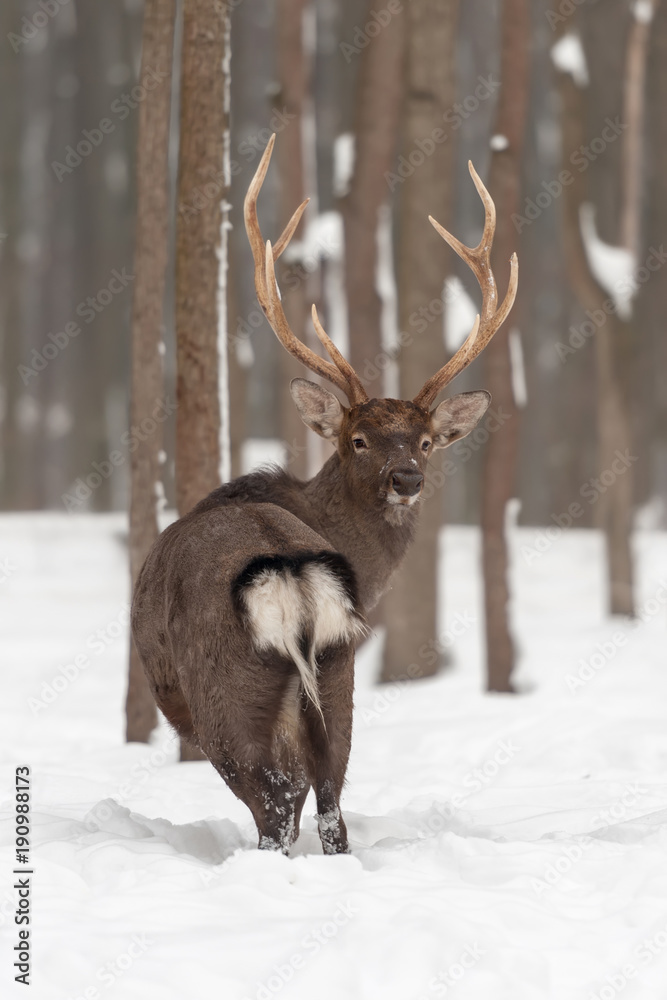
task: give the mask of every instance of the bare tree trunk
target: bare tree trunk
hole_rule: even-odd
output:
[[[376,288],[378,210],[392,195],[385,176],[392,168],[396,151],[401,104],[404,91],[404,72],[407,19],[404,8],[392,15],[385,4],[370,3],[370,8],[377,13],[384,12],[389,21],[361,52],[354,129],[355,153],[354,168],[349,192],[342,201],[345,247],[345,276],[349,337],[349,360],[364,380],[369,361],[373,363],[381,350],[381,301]],[[383,396],[383,384],[372,383],[367,386],[370,396]],[[445,59],[440,52],[436,59]]]
[[[225,305],[219,302],[219,257],[222,235],[222,201],[228,196],[226,187],[217,198],[207,203],[202,210],[179,214],[177,228],[176,273],[177,401],[176,450],[176,490],[178,512],[183,515],[220,483],[220,424],[218,331],[220,310]],[[212,175],[219,176],[224,158],[223,141],[229,123],[225,106],[226,14],[223,5],[212,4],[207,0],[184,0],[178,195],[179,205],[192,202],[192,192],[205,188]]]
[[[667,527],[667,339],[665,335],[665,318],[667,314],[667,284],[660,269],[640,286],[635,313],[636,327],[642,333],[642,348],[636,360],[636,399],[641,401],[641,407],[635,406],[641,417],[635,427],[635,440],[644,442],[642,451],[648,459],[646,495],[655,513],[655,526]],[[641,264],[651,259],[664,243],[667,230],[667,118],[664,111],[667,104],[667,0],[659,0],[650,32],[646,96],[647,105],[645,139],[647,145]]]
[[[645,180],[645,157],[647,144],[645,121],[647,94],[646,85],[649,39],[655,7],[655,0],[648,0],[643,4],[633,4],[633,16],[627,38],[623,121],[627,127],[623,135],[621,183],[622,197],[620,235],[619,242],[631,253],[635,268],[640,264],[643,230],[643,207]],[[646,371],[645,357],[652,353],[646,349],[648,331],[642,330],[642,351],[629,351],[629,368],[623,369],[632,440],[648,442],[649,411],[654,399],[641,380]],[[628,499],[637,504],[651,501],[651,477],[650,446],[643,451],[642,460],[633,470],[633,496]],[[633,340],[636,331],[641,329],[636,298],[632,303],[631,328],[628,332],[628,339]],[[650,249],[644,259],[651,255]]]
[[[223,190],[201,210],[178,213],[176,249],[176,294],[175,299],[177,358],[176,489],[178,511],[182,516],[221,482],[221,428],[227,433],[221,408],[220,366],[227,367],[226,304],[227,201],[229,186],[229,90],[229,14],[226,4],[213,4],[208,0],[184,0],[178,193],[178,205],[190,205],[193,192],[204,189],[212,177],[223,175]],[[200,752],[181,742],[181,760],[203,759]],[[219,341],[223,329],[225,344]]]
[[[76,177],[68,178],[79,189],[82,200],[80,224],[87,260],[87,295],[108,284],[112,270],[122,262],[131,271],[134,231],[134,153],[139,119],[143,103],[161,99],[159,92],[168,83],[155,81],[160,68],[155,64],[142,63],[148,79],[140,72],[135,83],[144,90],[145,99],[137,103],[104,140],[103,147],[80,164]],[[130,357],[130,291],[113,299],[94,319],[94,337],[79,337],[77,344],[81,376],[89,382],[89,404],[93,412],[87,422],[94,435],[91,452],[81,472],[85,472],[92,458],[104,460],[118,447],[126,427],[129,399],[127,379]],[[98,6],[80,3],[76,12],[77,36],[77,73],[85,85],[81,86],[77,98],[82,120],[93,123],[113,110],[119,89],[110,83],[112,67],[130,60],[130,40],[122,28],[128,23],[125,5],[116,1]],[[94,490],[89,502],[94,509],[127,508],[129,492],[129,461],[120,466]],[[110,163],[116,164],[117,174],[107,168]],[[120,182],[119,175],[129,178]]]
[[[399,356],[400,397],[411,398],[443,362],[443,290],[449,256],[447,247],[427,221],[429,213],[445,224],[450,215],[454,144],[451,135],[443,139],[443,116],[455,100],[455,48],[458,7],[456,0],[413,0],[408,9],[406,30],[408,47],[403,155],[415,168],[400,187],[398,247],[398,289],[400,330],[414,334]],[[386,634],[382,680],[389,681],[408,676],[421,677],[435,673],[440,665],[440,649],[437,644],[438,570],[438,539],[443,520],[443,492],[436,488],[424,503],[416,538],[383,603]],[[420,333],[413,317],[423,308],[432,319]]]
[[[509,345],[510,321],[496,334],[484,353],[484,387],[491,392],[494,406],[511,415],[500,432],[489,436],[484,455],[482,489],[482,530],[487,666],[487,689],[495,691],[512,691],[511,677],[515,655],[508,614],[508,560],[505,521],[507,503],[515,495],[519,433],[519,417],[512,387],[512,364]],[[494,131],[499,138],[491,159],[489,189],[496,206],[497,224],[491,264],[499,288],[505,289],[509,274],[509,260],[518,239],[510,220],[520,207],[522,157],[529,88],[530,56],[530,6],[527,0],[504,0],[501,24],[501,87]]]
[[[631,440],[628,404],[620,373],[629,362],[631,348],[628,324],[619,317],[617,312],[608,313],[603,307],[610,296],[592,274],[581,232],[580,209],[586,198],[585,174],[574,170],[572,183],[563,189],[564,219],[563,229],[564,251],[572,286],[582,308],[602,318],[596,329],[598,454],[599,473],[611,469],[617,452],[630,452]],[[629,466],[597,500],[594,512],[595,523],[604,530],[606,535],[610,605],[611,614],[634,615],[632,558],[630,544],[632,522],[633,470]],[[559,73],[559,79],[563,113],[563,147],[566,161],[572,150],[578,149],[585,141],[583,130],[583,94],[569,73]]]
[[[258,304],[254,284],[254,264],[243,221],[243,199],[272,129],[279,131],[279,150],[286,133],[295,126],[288,118],[273,116],[276,46],[275,4],[270,0],[253,0],[252,4],[242,3],[234,6],[232,22],[232,60],[234,80],[231,121],[232,155],[235,166],[231,183],[230,237],[234,292],[233,298],[234,310],[230,330],[238,361],[245,371],[244,426],[233,434],[245,433],[245,441],[274,440],[280,437],[281,410],[286,390],[278,375],[283,351],[276,337],[272,335]],[[274,240],[279,231],[277,169],[272,162],[259,205],[262,231]],[[238,426],[240,415],[234,411],[232,422]],[[241,448],[243,463],[247,461],[246,447]]]
[[[280,173],[281,197],[279,231],[283,228],[305,196],[304,131],[304,108],[308,91],[308,65],[303,43],[303,20],[308,0],[279,0],[277,7],[277,64],[279,87],[276,110],[285,109],[290,123],[278,141],[277,155]],[[283,257],[280,262],[280,283],[285,311],[290,327],[301,341],[305,340],[309,312],[306,299],[307,287],[302,255],[291,253],[287,262]],[[286,465],[292,475],[305,479],[307,475],[307,459],[306,428],[301,420],[289,394],[283,390],[281,398],[281,432],[287,446]],[[280,356],[280,383],[283,388],[295,377],[304,375],[304,367],[283,350]],[[294,238],[297,242],[303,238],[306,220],[302,220]]]
[[[624,94],[627,59],[627,47],[632,28],[634,0],[603,0],[603,2],[584,3],[568,23],[558,22],[558,34],[580,28],[588,75],[588,81],[582,113],[582,127],[587,142],[601,135],[606,125],[606,119],[619,117],[626,123]],[[602,156],[594,158],[587,168],[587,200],[595,205],[597,229],[601,239],[610,244],[619,244],[623,209],[623,171],[624,145],[621,141],[608,144]]]
[[[627,42],[623,122],[628,126],[623,138],[622,157],[622,189],[623,193],[620,229],[620,242],[637,258],[639,252],[641,229],[641,199],[643,174],[645,91],[649,31],[655,0],[648,0],[649,18],[634,15]]]
[[[21,168],[22,129],[28,117],[28,110],[17,96],[22,93],[22,68],[26,57],[13,52],[0,61],[0,85],[3,93],[15,95],[15,99],[5,102],[0,127],[0,238],[2,242],[0,276],[0,374],[4,413],[0,426],[0,505],[4,511],[30,506],[30,495],[23,492],[28,487],[30,470],[25,463],[19,423],[20,400],[26,396],[24,385],[33,376],[19,377],[19,365],[25,365],[31,353],[25,348],[30,346],[22,320],[21,303],[21,277],[23,270],[18,250],[22,224],[21,197],[25,172]],[[20,16],[17,5],[3,4],[0,10],[0,31],[4,40],[19,29]]]
[[[152,67],[159,67],[168,77],[140,107],[137,158],[137,223],[132,331],[132,370],[131,425],[144,428],[146,432],[138,436],[139,445],[131,456],[131,494],[129,541],[131,578],[133,587],[148,552],[158,534],[158,515],[161,495],[160,456],[162,445],[161,422],[154,417],[164,396],[162,349],[163,306],[168,254],[168,149],[171,96],[170,88],[174,33],[175,0],[147,0],[144,16],[142,65],[145,73]],[[157,720],[156,708],[135,647],[131,640],[129,679],[126,703],[126,740],[147,742]]]

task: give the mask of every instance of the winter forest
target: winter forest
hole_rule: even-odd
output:
[[[20,0],[3,0],[0,12],[0,632],[4,690],[0,705],[0,975],[4,995],[56,1000],[177,1000],[194,993],[234,1000],[436,1000],[604,1000],[667,997],[667,338],[667,0]]]

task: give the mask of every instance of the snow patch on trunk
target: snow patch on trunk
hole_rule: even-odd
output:
[[[229,218],[230,205],[226,196],[231,185],[230,132],[228,124],[223,135],[223,163],[224,194],[221,203],[221,231],[218,252],[218,278],[217,301],[218,327],[217,343],[218,349],[218,381],[220,428],[219,432],[220,474],[221,483],[231,479],[231,455],[228,354],[227,280],[228,266],[228,235],[231,225]],[[230,93],[231,71],[230,18],[228,8],[224,14],[224,49],[223,66],[224,88],[224,112],[228,123],[231,108]]]
[[[613,246],[604,242],[599,238],[596,227],[594,206],[588,202],[580,205],[580,227],[588,261],[592,272],[596,279],[613,300],[619,316],[626,321],[632,316],[632,301],[636,283],[634,279],[635,259],[633,253],[624,247]]]
[[[473,301],[465,289],[460,279],[456,276],[450,275],[445,279],[444,294],[445,307],[444,314],[444,330],[445,344],[449,352],[453,354],[462,345],[474,326],[477,310]]]
[[[511,328],[509,333],[508,344],[510,357],[512,388],[515,405],[520,409],[525,407],[528,399],[522,343],[520,332],[517,328]]]
[[[341,198],[346,196],[349,192],[355,164],[355,135],[351,132],[340,134],[335,140],[333,148],[333,189],[335,196]]]
[[[566,35],[553,46],[551,50],[552,61],[559,71],[571,74],[578,87],[588,87],[589,75],[585,54],[579,34],[571,33]]]
[[[267,465],[278,465],[285,468],[287,456],[285,444],[281,439],[262,439],[250,438],[243,442],[241,449],[241,456],[242,474],[247,474]]]

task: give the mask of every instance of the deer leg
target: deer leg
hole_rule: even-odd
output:
[[[318,812],[317,817],[319,834],[324,854],[350,853],[347,835],[347,829],[340,811],[340,792],[336,788],[333,780],[328,778],[320,783],[316,791],[317,805]]]
[[[346,825],[340,811],[340,801],[351,745],[353,702],[352,696],[353,682],[354,648],[349,646],[326,649],[318,658],[319,665],[318,686],[325,724],[312,706],[308,706],[306,722],[315,769],[315,785],[319,834],[324,854],[349,853]]]
[[[259,767],[257,775],[259,793],[256,797],[252,809],[259,833],[259,849],[278,850],[286,854],[298,835],[300,814],[309,786],[304,774],[300,779],[275,769],[275,766]]]
[[[259,849],[281,851],[286,855],[298,835],[300,815],[310,786],[304,772],[287,773],[270,758],[258,763],[238,762],[211,755],[211,762],[232,791],[250,810],[257,826]]]
[[[300,832],[300,821],[303,807],[311,787],[310,783],[308,782],[300,793],[299,793],[295,802],[294,819],[294,826],[293,843],[297,840]]]

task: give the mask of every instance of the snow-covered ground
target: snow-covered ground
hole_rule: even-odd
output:
[[[373,683],[379,639],[372,640],[358,658],[355,735],[343,806],[353,849],[351,856],[322,857],[310,798],[292,859],[256,851],[253,820],[207,763],[179,764],[167,726],[157,731],[153,746],[123,745],[128,589],[123,519],[113,516],[5,516],[0,519],[0,588],[2,631],[0,912],[2,996],[31,996],[36,1000],[182,1000],[186,998],[430,1000],[578,1000],[667,998],[667,536],[645,532],[636,538],[640,623],[605,618],[601,538],[591,531],[514,531],[513,611],[520,652],[519,697],[481,694],[482,660],[478,533],[455,528],[444,533],[442,642],[449,650],[453,667],[437,680],[378,688]],[[17,943],[13,798],[15,768],[29,764],[32,774],[32,987],[13,984],[13,947]]]

